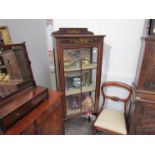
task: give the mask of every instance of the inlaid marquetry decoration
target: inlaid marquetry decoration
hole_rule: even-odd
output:
[[[11,44],[12,43],[11,38],[9,32],[9,30],[7,26],[0,26],[0,36],[1,36],[3,40],[5,45],[7,44]]]
[[[75,38],[71,39],[62,39],[61,42],[63,45],[69,44],[78,45],[92,44],[101,43],[101,39],[99,38]]]
[[[87,44],[90,39],[86,38],[80,38],[76,39],[72,39],[69,41],[77,44]]]
[[[82,31],[78,29],[70,29],[66,31],[68,32],[67,33],[71,34],[70,33],[78,34]]]

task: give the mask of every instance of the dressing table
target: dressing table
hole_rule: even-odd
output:
[[[33,134],[31,135],[40,134],[64,134],[63,127],[63,120],[62,122],[63,114],[63,107],[61,100],[63,93],[50,90],[44,87],[37,85],[34,79],[31,67],[31,63],[29,59],[28,54],[25,43],[18,44],[7,44],[9,45],[0,44],[0,104],[0,134],[4,135],[7,134],[11,134],[15,135],[20,134]]]

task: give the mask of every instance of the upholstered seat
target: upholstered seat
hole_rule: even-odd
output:
[[[106,130],[110,130],[110,131],[122,134],[125,134],[123,135],[127,134],[126,125],[124,115],[124,113],[110,109],[103,109],[96,121],[94,125],[97,128],[101,128]]]
[[[93,127],[93,134],[96,134],[97,129],[98,130],[105,133],[112,134],[121,134],[125,135],[128,134],[127,124],[126,120],[128,112],[127,113],[128,108],[128,104],[132,94],[132,87],[126,84],[125,83],[112,81],[107,81],[109,82],[104,82],[101,87],[102,94],[103,96],[103,101],[100,112],[98,115],[98,116],[94,122]],[[119,89],[123,89],[127,90],[128,94],[125,98],[121,97],[122,98],[115,96],[111,96],[107,95],[105,91],[104,90],[105,87],[119,87]],[[115,110],[109,109],[105,106],[106,100],[111,100],[115,102],[122,103],[124,108],[123,112],[120,112]]]

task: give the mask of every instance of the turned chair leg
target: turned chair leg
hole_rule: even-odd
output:
[[[92,132],[93,135],[96,135],[96,131],[95,127],[93,127]]]
[[[90,124],[91,120],[91,117],[89,115],[88,117],[88,121]]]

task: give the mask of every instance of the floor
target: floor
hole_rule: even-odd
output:
[[[77,118],[65,121],[65,135],[92,135],[92,128],[93,120],[95,120],[91,118],[91,122],[89,122],[87,117],[77,117]],[[98,133],[96,134],[100,134],[102,133]]]

